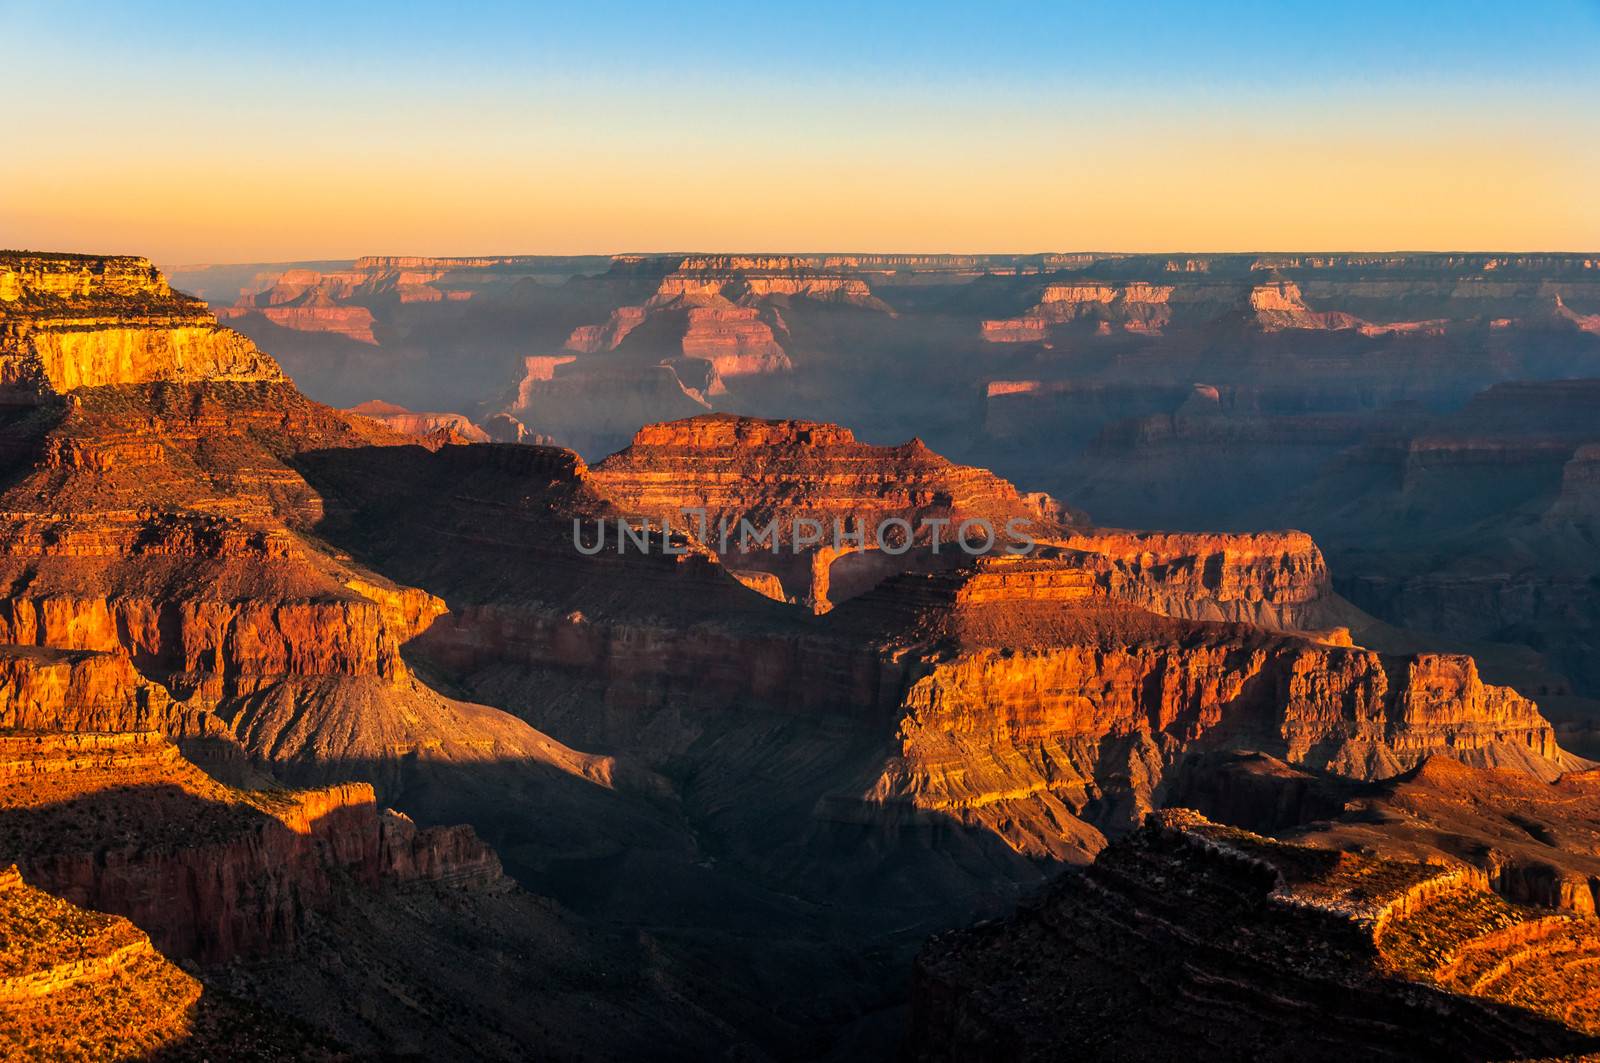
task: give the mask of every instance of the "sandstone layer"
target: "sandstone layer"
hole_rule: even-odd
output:
[[[1228,624],[1196,624],[1121,606],[1078,566],[1026,559],[989,559],[972,572],[901,576],[837,611],[847,624],[892,617],[900,633],[882,645],[906,671],[897,711],[897,750],[870,788],[871,801],[992,831],[1021,852],[1078,862],[1099,848],[1101,834],[1124,831],[1164,800],[1167,776],[1197,752],[1217,748],[1260,749],[1287,760],[1359,779],[1388,778],[1437,751],[1489,766],[1505,766],[1549,778],[1584,763],[1559,750],[1552,727],[1529,699],[1482,682],[1470,657],[1427,654],[1395,659],[1359,647]]]
[[[0,395],[14,402],[37,402],[42,394],[65,392],[78,387],[158,381],[230,380],[273,381],[284,379],[278,365],[243,336],[219,326],[202,302],[175,292],[147,259],[0,252]]]
[[[715,414],[640,429],[630,446],[593,467],[593,481],[626,515],[674,523],[725,555],[732,568],[776,575],[789,597],[821,611],[894,572],[939,562],[922,556],[942,543],[947,565],[959,558],[967,541],[977,553],[1060,532],[1066,512],[1046,496],[1026,495],[986,470],[960,466],[932,452],[918,439],[893,448],[864,445],[841,426],[800,421],[774,421]],[[844,561],[845,554],[871,554]],[[900,557],[915,546],[916,557]]]

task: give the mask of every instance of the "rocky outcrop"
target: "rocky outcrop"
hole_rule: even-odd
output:
[[[1194,752],[1220,748],[1262,750],[1287,761],[1360,779],[1391,777],[1435,752],[1552,777],[1582,762],[1558,749],[1552,727],[1533,703],[1502,687],[1483,685],[1470,658],[1424,654],[1406,659],[1228,625],[1187,623],[1106,606],[1085,573],[1064,570],[1032,562],[995,560],[978,568],[1036,570],[1032,579],[1005,578],[979,594],[965,589],[963,574],[900,578],[842,608],[841,616],[900,611],[910,644],[896,651],[907,664],[895,756],[870,786],[871,801],[916,809],[995,832],[1020,851],[1072,861],[1094,853],[1099,833],[1118,834],[1162,802],[1167,779]]]
[[[747,304],[775,298],[782,300],[796,298],[849,305],[885,312],[890,308],[874,296],[867,276],[898,265],[917,267],[912,255],[896,261],[886,256],[703,255],[686,257],[640,258],[619,257],[612,268],[615,273],[660,277],[654,297],[662,302],[682,296],[703,299],[715,296]]]
[[[146,259],[0,252],[0,394],[14,401],[40,401],[43,396],[84,387],[164,381],[225,380],[278,381],[284,378],[276,363],[243,336],[219,326],[201,302],[175,292]]]
[[[292,675],[403,676],[399,647],[443,610],[441,602],[350,570],[339,572],[284,529],[198,516],[130,521],[102,512],[41,524],[14,515],[3,531],[5,565],[19,573],[10,596],[0,603],[0,643],[122,655],[184,690],[203,690],[215,697],[236,682]],[[209,587],[195,585],[200,572],[210,575]]]
[[[822,611],[897,571],[937,565],[921,555],[939,542],[949,564],[964,554],[960,543],[972,539],[975,553],[1059,532],[1066,512],[1045,495],[1026,495],[986,470],[957,465],[929,450],[919,439],[893,448],[864,445],[842,426],[802,421],[775,421],[718,414],[644,427],[630,446],[593,467],[592,481],[626,514],[673,523],[721,553],[739,571],[768,571],[779,578],[788,597]],[[916,556],[901,556],[914,545]]]
[[[1365,324],[1353,315],[1340,312],[1314,312],[1307,306],[1298,284],[1286,280],[1274,283],[1257,285],[1250,292],[1248,304],[1257,325],[1267,332],[1289,329],[1314,329],[1333,330],[1357,328]]]
[[[914,977],[910,1058],[930,1060],[1005,1060],[1159,1058],[1236,1059],[1242,1051],[1320,1060],[1561,1054],[1594,1050],[1600,1043],[1592,970],[1600,945],[1596,922],[1507,904],[1488,891],[1483,876],[1466,868],[1289,846],[1179,810],[1153,816],[1148,826],[1102,853],[1087,873],[1067,876],[1044,897],[1004,922],[934,939],[919,958]]]
[[[1345,788],[1341,805],[1330,814],[1282,822],[1272,832],[1297,843],[1353,852],[1372,847],[1409,859],[1467,864],[1482,873],[1490,887],[1508,900],[1594,916],[1597,903],[1595,884],[1600,880],[1600,818],[1594,811],[1600,776],[1592,767],[1545,780],[1523,771],[1486,769],[1436,754],[1412,770],[1372,787]],[[1231,765],[1220,765],[1213,775],[1236,775]]]
[[[866,446],[842,426],[802,421],[781,421],[713,414],[642,428],[627,448],[595,465],[592,480],[626,512],[657,518],[676,515],[684,507],[706,510],[710,528],[770,516],[787,539],[799,518],[822,520],[830,538],[835,520],[871,530],[890,517],[911,520],[913,536],[925,536],[920,525],[939,516],[951,523],[945,541],[954,540],[964,519],[983,519],[1000,535],[1008,518],[1031,523],[1039,534],[1058,529],[1062,511],[1049,500],[1026,495],[986,470],[960,466],[932,452],[919,439],[894,447]]]
[[[491,437],[485,430],[472,423],[466,416],[458,413],[417,412],[380,400],[371,400],[345,411],[354,414],[370,418],[399,433],[422,440],[424,444],[434,449],[443,445],[489,442]],[[520,442],[521,438],[504,441]]]
[[[577,327],[568,338],[566,349],[582,354],[591,354],[614,349],[620,345],[630,332],[643,323],[647,315],[645,306],[621,307],[613,311],[605,323]],[[540,363],[572,361],[574,356],[536,356],[538,361],[528,361],[529,379],[549,379]]]
[[[1021,317],[982,321],[982,338],[990,342],[1042,342],[1048,338],[1052,328],[1077,323],[1109,332],[1112,328],[1135,333],[1159,333],[1171,320],[1170,299],[1173,287],[1137,282],[1123,285],[1066,283],[1046,285],[1037,306]]]
[[[550,445],[553,441],[529,432],[521,421],[507,413],[498,413],[487,419],[481,428],[492,443],[510,444]]]
[[[308,269],[289,269],[277,275],[271,284],[257,291],[244,291],[234,305],[218,308],[217,313],[222,320],[235,320],[254,315],[277,327],[295,331],[332,333],[364,344],[377,344],[373,333],[374,317],[369,307],[351,302],[371,295],[375,286],[363,270],[357,269],[327,272]],[[441,293],[426,289],[436,299]]]
[[[632,293],[650,284],[642,299],[611,306],[604,319],[576,325],[565,339],[565,355],[528,356],[524,375],[504,410],[552,437],[586,452],[611,448],[613,433],[625,440],[640,424],[698,412],[683,409],[679,392],[705,409],[734,382],[793,370],[785,312],[797,301],[813,306],[849,306],[887,314],[889,308],[874,296],[865,278],[850,275],[847,267],[787,256],[753,257],[711,256],[667,259],[621,258],[594,284]]]
[[[1372,327],[1354,315],[1340,311],[1313,311],[1305,302],[1300,286],[1293,281],[1184,284],[1180,286],[1143,280],[1114,282],[1084,280],[1044,285],[1037,304],[1018,317],[985,320],[981,324],[982,339],[992,343],[1041,343],[1051,340],[1057,330],[1074,328],[1107,336],[1116,333],[1159,335],[1175,326],[1193,328],[1239,319],[1264,332],[1291,330],[1363,330],[1366,336],[1441,327],[1443,322],[1415,322]]]
[[[124,915],[150,934],[165,954],[213,962],[289,946],[298,939],[305,912],[333,904],[346,878],[370,889],[385,881],[433,880],[499,885],[499,861],[464,827],[419,831],[388,816],[381,820],[370,785],[346,784],[305,791],[241,791],[221,785],[182,758],[175,746],[150,733],[33,733],[0,735],[0,851],[42,889],[83,906]]]
[[[655,297],[644,306],[618,308],[604,325],[579,327],[570,336],[566,349],[585,355],[620,350],[632,338],[635,347],[648,347],[648,355],[666,359],[685,358],[706,361],[717,379],[788,370],[792,365],[777,336],[784,328],[776,313],[732,303],[717,294],[704,295],[677,293]]]
[[[157,952],[149,937],[124,918],[85,910],[27,884],[14,866],[0,872],[0,939],[6,943],[0,963],[0,1053],[12,1059],[98,1060],[146,1058],[189,1038],[193,1031],[191,1013],[201,999],[201,983]]]
[[[226,728],[214,715],[196,705],[174,700],[166,689],[142,676],[125,653],[5,646],[0,648],[0,728],[47,731],[152,731],[193,743],[232,742]]]
[[[420,829],[407,815],[385,808],[379,822],[379,856],[381,872],[386,878],[403,882],[423,882],[475,889],[507,889],[512,884],[504,874],[498,857],[469,826],[459,825]]]
[[[25,735],[0,739],[0,769],[4,774],[4,807],[0,811],[0,848],[40,887],[81,905],[123,914],[150,933],[165,953],[215,961],[292,943],[302,910],[329,902],[332,870],[342,866],[363,872],[369,884],[376,884],[376,813],[370,788],[348,787],[261,799],[222,787],[182,760],[175,747],[153,736],[136,734]]]
[[[1551,520],[1582,522],[1592,524],[1600,523],[1600,444],[1588,444],[1577,449],[1563,467],[1560,492],[1548,515]]]
[[[218,745],[217,754],[306,784],[358,777],[382,786],[389,800],[441,763],[520,764],[572,778],[579,789],[607,770],[503,712],[442,697],[412,675],[399,650],[437,619],[445,605],[433,595],[398,585],[340,555],[310,533],[327,515],[325,499],[298,468],[302,455],[342,449],[403,446],[409,440],[377,423],[312,403],[286,383],[211,381],[82,388],[41,415],[8,420],[0,429],[12,470],[0,503],[0,569],[9,591],[0,605],[0,646],[7,646],[16,679],[0,712],[17,722],[54,729],[147,727],[181,740],[191,752]]]
[[[374,321],[371,311],[363,307],[352,307],[308,305],[300,306],[230,307],[217,310],[221,320],[236,320],[248,314],[255,314],[276,327],[303,332],[317,332],[333,334],[366,344],[377,344],[372,332]]]
[[[710,363],[720,379],[752,374],[776,372],[792,367],[788,356],[779,345],[771,325],[760,320],[759,311],[753,308],[694,307],[687,311],[687,326],[682,337],[682,349],[684,357],[702,359]]]
[[[262,682],[289,676],[380,676],[399,681],[405,672],[397,648],[439,612],[440,604],[332,558],[291,530],[321,517],[321,498],[285,463],[295,447],[401,441],[377,426],[313,406],[283,385],[244,385],[238,392],[210,383],[157,391],[98,389],[83,393],[58,422],[32,425],[25,446],[41,456],[11,485],[0,521],[0,567],[7,572],[9,594],[0,607],[0,643],[120,655],[173,689],[213,701]]]
[[[1111,597],[1165,615],[1190,619],[1238,621],[1271,628],[1318,630],[1336,627],[1338,608],[1329,601],[1334,591],[1323,556],[1309,535],[1292,531],[1230,535],[1135,532],[1104,530],[1081,530],[1051,543],[1089,556],[1083,563],[1098,570],[1102,586]]]
[[[1582,313],[1576,312],[1567,306],[1559,293],[1555,295],[1555,312],[1558,318],[1571,322],[1580,331],[1591,333],[1600,333],[1600,313]]]

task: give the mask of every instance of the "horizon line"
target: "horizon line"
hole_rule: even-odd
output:
[[[642,259],[705,256],[766,258],[867,257],[915,257],[1028,258],[1079,256],[1102,258],[1147,258],[1180,256],[1205,258],[1284,255],[1505,256],[1600,257],[1600,249],[1549,248],[1347,248],[1288,247],[1215,250],[1174,249],[1151,251],[1068,249],[1025,251],[790,250],[706,249],[631,251],[516,251],[431,253],[415,252],[371,252],[354,255],[310,255],[300,258],[194,260],[166,263],[140,253],[43,251],[22,249],[0,250],[0,254],[77,254],[86,257],[142,257],[169,269],[237,265],[287,265],[305,262],[355,262],[364,259],[434,259],[438,260],[572,258]]]

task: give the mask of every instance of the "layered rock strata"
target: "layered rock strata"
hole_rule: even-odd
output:
[[[190,753],[246,758],[282,777],[308,783],[333,782],[356,774],[393,792],[440,762],[531,763],[573,779],[578,792],[609,773],[607,762],[565,749],[504,712],[443,697],[411,674],[399,650],[444,611],[439,598],[392,582],[328,548],[312,530],[327,517],[327,502],[298,467],[304,455],[348,448],[403,446],[409,439],[373,421],[312,403],[282,380],[206,380],[77,387],[63,398],[0,418],[0,449],[11,464],[0,502],[0,564],[9,591],[0,606],[0,645],[20,647],[5,657],[17,681],[0,713],[15,723],[56,728],[149,728],[181,740]],[[115,282],[144,299],[168,299],[161,278],[143,266],[139,277]],[[81,283],[91,302],[124,297],[89,269]],[[114,321],[82,331],[85,344],[121,327]],[[7,312],[21,314],[36,304],[20,297]]]
[[[492,885],[502,881],[496,857],[463,828],[417,829],[388,817],[381,819],[370,785],[352,783],[305,791],[242,791],[221,785],[182,758],[175,746],[150,733],[19,733],[0,735],[0,851],[37,886],[76,904],[124,915],[148,933],[165,954],[214,962],[291,946],[300,934],[305,912],[330,906],[345,880],[370,889],[385,881],[446,880]]]
[[[897,750],[868,790],[872,802],[911,809],[994,832],[1021,852],[1079,861],[1098,848],[1100,832],[1119,833],[1163,801],[1168,775],[1198,750],[1262,749],[1289,761],[1359,779],[1385,778],[1440,752],[1488,766],[1502,765],[1550,778],[1584,763],[1562,751],[1538,706],[1509,689],[1483,684],[1470,657],[1426,654],[1405,658],[1241,626],[1170,619],[1115,604],[1083,569],[1024,559],[980,561],[976,572],[899,577],[839,609],[841,620],[899,628],[882,646],[905,670],[898,707]]]
[[[1147,827],[1107,850],[1086,873],[1067,876],[1047,895],[1004,922],[935,939],[918,959],[913,988],[911,1058],[934,1060],[1122,1059],[1236,1059],[1242,1053],[1322,1060],[1555,1056],[1600,1048],[1595,970],[1600,934],[1594,921],[1509,904],[1488,891],[1483,876],[1472,869],[1284,845],[1181,810],[1154,815]]]
[[[1260,830],[1297,843],[1357,852],[1374,850],[1427,862],[1460,862],[1478,868],[1495,891],[1510,900],[1591,915],[1597,910],[1596,882],[1600,882],[1600,819],[1594,801],[1600,777],[1594,768],[1570,771],[1550,781],[1524,771],[1477,768],[1442,754],[1432,755],[1410,771],[1375,784],[1363,784],[1291,766],[1261,754],[1233,754],[1191,762],[1170,798],[1215,818]]]
[[[1337,626],[1339,610],[1330,600],[1334,589],[1322,554],[1308,534],[1292,531],[1226,535],[1130,532],[1101,529],[1076,532],[1051,543],[1087,555],[1084,563],[1098,571],[1102,585],[1110,596],[1164,615],[1191,619],[1240,621],[1273,628],[1320,630]]]
[[[941,540],[949,564],[960,557],[964,540],[981,541],[980,551],[1059,533],[1066,512],[1046,496],[1026,495],[986,470],[960,466],[932,452],[918,439],[893,448],[864,445],[841,426],[801,421],[774,421],[715,414],[640,429],[630,446],[593,467],[593,481],[625,514],[676,523],[725,555],[736,570],[769,572],[781,581],[788,597],[824,611],[846,596],[830,587],[835,562],[846,554],[881,551],[840,565],[843,586],[856,592],[896,571],[937,563],[921,555]],[[915,545],[916,557],[899,557]]]
[[[1077,531],[1027,557],[966,559],[957,570],[896,575],[815,622],[750,593],[689,544],[581,553],[571,531],[639,508],[699,503],[716,513],[774,513],[780,500],[827,515],[844,505],[900,505],[914,497],[883,475],[882,453],[846,439],[839,428],[713,418],[642,433],[639,448],[589,473],[575,456],[538,448],[448,448],[431,457],[414,451],[380,473],[356,463],[318,473],[341,494],[373,479],[452,499],[426,526],[407,521],[407,499],[373,495],[338,534],[381,565],[452,600],[453,611],[430,626],[416,647],[471,689],[487,689],[569,741],[628,749],[630,730],[662,713],[774,711],[810,718],[840,714],[896,734],[879,760],[835,781],[818,808],[825,822],[949,821],[1045,859],[1081,860],[1161,801],[1165,778],[1187,755],[1207,748],[1259,748],[1300,763],[1370,779],[1394,775],[1436,751],[1553,776],[1573,764],[1533,702],[1482,680],[1472,659],[1458,655],[1385,655],[1352,645],[1348,632],[1322,630],[1336,607],[1317,548],[1298,532],[1230,538]],[[551,685],[606,708],[591,716],[537,705],[527,692]],[[729,468],[741,430],[753,437],[752,453],[820,464],[810,477],[766,460]],[[453,545],[470,536],[491,554],[490,565],[463,559]],[[992,481],[968,505],[1016,506]],[[767,580],[735,568],[743,582],[773,593]],[[931,474],[987,477],[938,463]],[[1278,629],[1193,620],[1251,620]]]
[[[462,444],[491,441],[488,432],[474,424],[464,415],[456,413],[428,412],[417,412],[379,400],[372,400],[351,408],[347,412],[370,418],[393,430],[418,439],[431,448],[449,444]],[[522,442],[521,438],[511,438],[508,442]]]
[[[54,255],[0,252],[0,396],[14,402],[36,402],[44,395],[80,387],[160,381],[228,380],[277,381],[284,378],[277,364],[240,334],[219,326],[202,302],[175,292],[148,260],[142,258]]]
[[[201,984],[157,952],[149,937],[124,918],[88,911],[32,887],[13,867],[0,872],[0,967],[0,1051],[14,1059],[106,1060],[144,1058],[190,1037],[191,1013],[201,998]]]

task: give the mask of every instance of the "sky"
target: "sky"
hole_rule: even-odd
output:
[[[697,3],[431,4],[278,1],[267,5],[0,0],[0,66],[8,75],[0,158],[0,247],[148,254],[163,264],[344,258],[365,254],[589,253],[634,251],[1515,250],[1600,250],[1600,0],[1348,2],[924,3]]]

